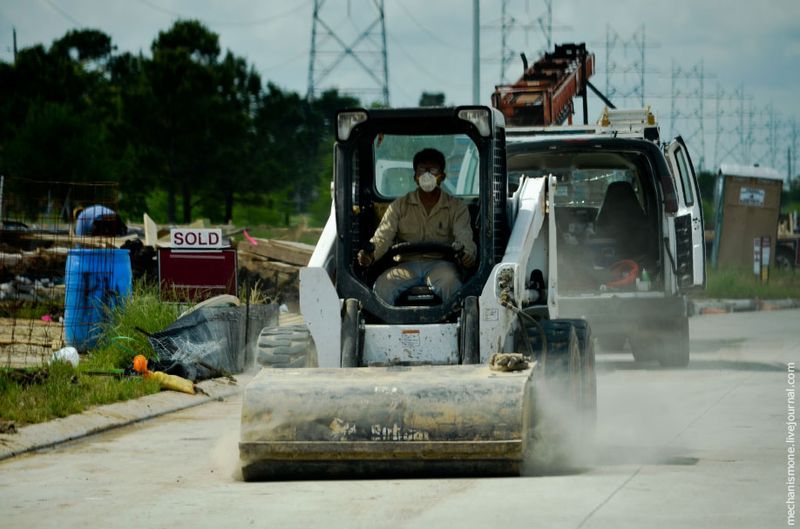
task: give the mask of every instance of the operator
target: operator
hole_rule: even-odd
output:
[[[439,187],[446,176],[444,155],[436,149],[428,148],[417,153],[413,158],[414,178],[418,188],[391,203],[370,241],[374,246],[373,252],[359,251],[357,258],[360,265],[366,267],[382,257],[395,242],[439,242],[451,245],[457,253],[460,263],[466,268],[472,268],[475,264],[477,248],[473,240],[469,211],[465,203],[459,199],[452,197]],[[400,263],[383,272],[376,281],[374,288],[375,294],[389,304],[394,304],[400,294],[410,287],[428,285],[445,303],[461,286],[458,270],[454,263],[443,259],[443,254],[425,253],[399,256]]]

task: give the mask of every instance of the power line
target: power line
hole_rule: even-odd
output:
[[[67,20],[77,27],[83,27],[84,25],[78,21],[68,13],[61,8],[50,0],[41,0],[44,2],[49,5],[49,6],[60,14]]]
[[[440,38],[437,34],[420,23],[410,10],[400,1],[394,2],[402,9],[415,25],[432,38],[439,43],[448,47],[455,49],[461,49],[461,47],[455,45]]]
[[[312,0],[306,0],[289,9],[270,16],[251,20],[233,21],[226,21],[214,20],[203,17],[199,17],[192,15],[188,15],[162,7],[149,0],[137,0],[142,4],[156,11],[175,17],[183,19],[198,19],[211,26],[220,27],[244,27],[268,24],[307,8]]]
[[[411,61],[415,68],[419,70],[427,76],[444,85],[448,84],[452,81],[445,80],[426,68],[401,45],[399,41],[390,34],[388,37],[391,41],[409,61]]]

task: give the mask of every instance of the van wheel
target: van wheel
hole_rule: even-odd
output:
[[[681,368],[688,366],[690,358],[689,330],[688,317],[684,317],[677,323],[672,325],[664,337],[661,354],[658,359],[662,367]]]
[[[688,317],[683,317],[677,322],[673,321],[654,322],[632,336],[630,341],[634,359],[638,362],[658,361],[661,366],[673,368],[687,367],[689,360],[689,340]]]
[[[598,339],[599,344],[604,351],[609,352],[619,352],[623,350],[627,341],[627,337],[623,334],[615,334],[611,335],[607,335],[599,336]]]

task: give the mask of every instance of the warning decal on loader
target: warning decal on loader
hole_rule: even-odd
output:
[[[403,330],[401,334],[400,340],[403,346],[411,348],[418,347],[420,344],[420,331],[415,329],[413,330]]]

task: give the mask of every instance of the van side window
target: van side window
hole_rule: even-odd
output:
[[[691,173],[683,149],[677,149],[675,155],[677,160],[678,170],[685,200],[687,206],[692,206],[694,203],[693,185],[691,177]]]

